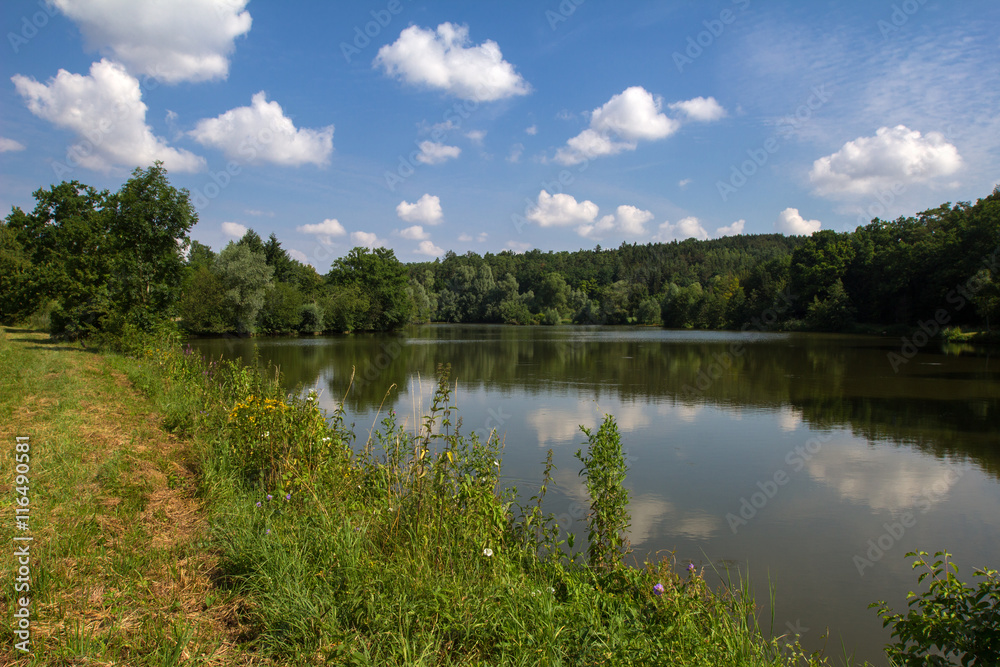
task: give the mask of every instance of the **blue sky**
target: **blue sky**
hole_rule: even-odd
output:
[[[716,2],[600,2],[596,0],[474,2],[281,2],[261,0],[6,0],[0,9],[5,55],[0,61],[0,207],[33,208],[32,191],[67,179],[116,190],[134,168],[163,159],[174,186],[189,188],[200,218],[191,235],[218,250],[249,227],[265,237],[274,231],[288,251],[322,271],[356,245],[392,247],[402,261],[427,260],[447,251],[563,250],[740,233],[811,233],[819,228],[847,231],[875,217],[892,218],[941,204],[986,196],[1000,181],[1000,5],[993,0],[946,3],[933,0],[814,2],[723,0]]]

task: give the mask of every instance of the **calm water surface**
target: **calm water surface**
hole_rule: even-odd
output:
[[[597,427],[605,412],[615,415],[628,456],[633,546],[639,559],[665,550],[705,568],[712,582],[729,569],[750,575],[769,626],[767,585],[775,587],[774,632],[799,631],[805,646],[840,656],[843,647],[880,666],[888,634],[867,604],[884,598],[900,612],[916,582],[905,552],[951,550],[967,581],[974,566],[1000,567],[1000,363],[996,350],[930,345],[895,369],[887,355],[900,352],[900,339],[796,334],[749,334],[606,327],[523,327],[430,325],[398,334],[293,339],[199,340],[192,344],[207,355],[252,358],[255,346],[262,362],[279,365],[289,387],[318,388],[328,412],[345,397],[353,366],[356,376],[345,406],[361,440],[378,418],[378,410],[393,409],[412,426],[430,403],[437,363],[451,363],[463,431],[485,434],[494,428],[505,438],[503,473],[525,499],[537,490],[547,449],[553,449],[557,468],[548,508],[583,538],[586,497],[574,452],[585,442],[578,426]]]

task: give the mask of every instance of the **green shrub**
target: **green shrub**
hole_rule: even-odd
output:
[[[630,518],[628,510],[629,494],[623,485],[627,472],[627,468],[616,423],[612,415],[606,415],[596,435],[581,425],[581,429],[589,441],[587,456],[579,449],[575,456],[585,465],[580,474],[586,478],[586,485],[591,501],[588,517],[588,556],[591,566],[600,569],[616,568],[621,566],[623,556],[629,552],[627,533],[630,523]]]
[[[949,560],[950,554],[944,551],[935,552],[934,563],[927,563],[927,551],[908,552],[906,557],[916,557],[912,567],[927,569],[919,575],[918,582],[931,578],[928,589],[919,595],[910,591],[908,595],[910,609],[906,616],[894,613],[883,600],[869,606],[876,609],[885,626],[893,625],[891,636],[898,640],[886,648],[886,655],[901,667],[953,665],[956,658],[963,667],[972,666],[980,667],[996,665],[1000,659],[1000,578],[997,571],[986,569],[976,570],[974,574],[983,578],[976,587],[965,584],[957,577],[958,567]]]

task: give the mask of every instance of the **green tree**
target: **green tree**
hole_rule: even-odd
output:
[[[325,329],[325,313],[321,306],[315,303],[306,303],[301,306],[299,316],[299,323],[298,330],[302,333],[309,333],[320,332]]]
[[[292,259],[287,271],[287,282],[295,284],[304,298],[315,300],[326,288],[323,277],[317,273],[315,269],[310,265],[301,263],[296,260]]]
[[[111,296],[119,313],[128,319],[145,324],[154,319],[163,319],[170,316],[179,297],[184,263],[183,254],[189,243],[188,233],[198,219],[187,190],[178,190],[170,185],[161,162],[156,162],[151,168],[134,170],[132,176],[113,197],[109,229],[114,278],[111,283]]]
[[[546,274],[538,288],[534,290],[536,299],[536,306],[539,312],[549,309],[554,309],[561,314],[568,312],[568,303],[570,292],[570,288],[565,279],[561,274],[554,272]]]
[[[454,323],[461,321],[461,314],[459,310],[458,297],[450,288],[443,288],[438,295],[437,319],[440,321]]]
[[[821,230],[812,235],[805,243],[792,254],[790,279],[792,290],[801,300],[802,304],[810,304],[816,296],[824,298],[836,282],[843,279],[855,255],[855,249],[851,242],[850,235],[827,230]]]
[[[246,247],[252,252],[266,257],[265,248],[264,244],[260,236],[252,229],[248,229],[237,243]]]
[[[277,282],[293,282],[294,278],[294,262],[278,240],[276,234],[272,232],[269,237],[267,242],[263,244],[263,250],[265,257],[266,263],[274,268],[274,280]]]
[[[200,266],[206,266],[211,267],[214,263],[217,256],[215,252],[208,246],[196,240],[192,240],[189,249],[187,259],[187,267],[192,268]]]
[[[628,307],[628,283],[622,279],[598,291],[602,322],[609,324],[624,324],[628,323],[629,312]]]
[[[189,270],[183,288],[183,295],[178,305],[178,311],[183,329],[191,333],[210,334],[221,334],[227,331],[226,304],[224,300],[225,289],[222,281],[211,265],[200,263]]]
[[[636,320],[638,324],[661,324],[661,307],[659,301],[654,297],[647,297],[640,302],[636,312]]]
[[[15,232],[4,220],[0,225],[0,323],[11,324],[31,314],[37,307],[37,303],[26,296],[31,269],[30,258],[18,240]]]
[[[686,287],[681,287],[674,283],[668,284],[666,292],[661,303],[661,316],[664,326],[668,328],[690,328],[696,324],[704,295],[701,283],[696,282]]]
[[[300,311],[304,303],[302,295],[293,284],[282,282],[275,282],[272,289],[268,290],[264,297],[264,301],[258,316],[258,327],[265,332],[275,334],[284,334],[293,332],[298,330],[301,316]],[[273,265],[268,267],[273,269]]]
[[[326,277],[328,283],[337,288],[354,287],[362,298],[353,299],[353,307],[358,308],[351,317],[354,329],[387,331],[396,329],[408,323],[413,305],[405,291],[408,280],[406,268],[395,256],[391,249],[379,248],[372,250],[357,246],[346,256],[337,260]]]
[[[19,209],[14,209],[5,222],[29,262],[26,272],[18,280],[17,308],[23,315],[32,312],[48,300],[54,300],[51,333],[57,337],[73,339],[89,336],[102,330],[112,308],[108,289],[114,263],[114,244],[108,233],[109,217],[113,208],[109,193],[72,181],[35,191],[36,206],[31,214],[25,214]]]
[[[347,285],[342,287],[333,289],[325,296],[319,302],[325,314],[325,320],[326,328],[332,331],[344,333],[363,329],[365,320],[370,309],[370,302],[360,287],[353,285]]]
[[[988,269],[981,269],[974,277],[972,282],[976,290],[973,297],[973,302],[979,314],[985,321],[988,331],[991,326],[991,320],[995,322],[1000,316],[1000,284],[997,280],[994,272]]]
[[[252,334],[256,331],[257,317],[264,304],[266,294],[272,287],[273,267],[267,266],[263,253],[253,253],[247,245],[231,242],[220,252],[216,262],[216,273],[219,277],[223,291],[222,302],[228,328],[242,335]]]
[[[854,321],[855,309],[839,278],[833,285],[827,291],[827,295],[822,299],[818,296],[814,297],[813,303],[807,309],[806,323],[810,328],[822,331],[846,331]]]
[[[408,295],[414,306],[412,320],[415,323],[423,323],[430,322],[432,317],[431,303],[424,286],[419,282],[411,278],[406,288]]]

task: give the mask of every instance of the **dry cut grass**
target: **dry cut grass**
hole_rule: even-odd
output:
[[[213,584],[216,556],[207,546],[207,525],[197,486],[191,442],[176,438],[161,426],[162,416],[107,359],[78,348],[50,344],[44,334],[8,329],[0,331],[0,498],[0,538],[12,545],[14,531],[14,437],[28,435],[31,447],[30,493],[31,577],[31,653],[15,650],[12,585],[16,564],[10,554],[0,558],[0,597],[6,618],[0,633],[0,663],[14,665],[250,665],[262,662],[237,644],[245,631],[239,625],[241,601],[225,593]]]

